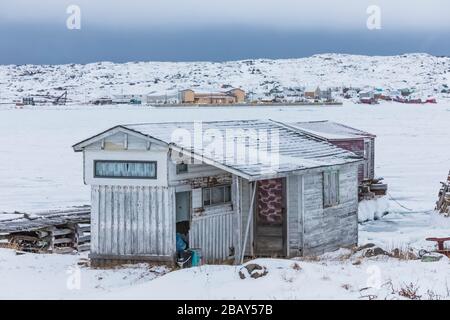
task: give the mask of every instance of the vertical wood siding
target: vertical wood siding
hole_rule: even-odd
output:
[[[175,252],[175,225],[174,216],[171,208],[174,202],[172,189],[162,187],[115,186],[92,186],[92,212],[91,253],[99,255],[144,256],[172,256]]]
[[[357,166],[353,165],[343,167],[339,168],[339,188],[340,200],[339,204],[328,208],[323,208],[323,192],[322,188],[323,180],[323,176],[322,172],[310,174],[304,176],[304,223],[303,227],[304,231],[303,238],[304,255],[314,255],[337,249],[341,247],[350,246],[357,244],[358,238],[358,231],[357,212],[358,208],[357,181]]]
[[[288,249],[287,253],[289,257],[301,256],[302,252],[303,245],[302,222],[302,176],[292,175],[287,178],[287,188],[286,192],[287,202],[287,213],[288,223],[287,227]]]

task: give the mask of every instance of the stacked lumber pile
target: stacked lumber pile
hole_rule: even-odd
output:
[[[75,225],[75,239],[74,243],[75,249],[79,252],[87,251],[90,250],[90,238],[91,240],[90,231],[90,223],[79,223]]]
[[[366,200],[370,200],[383,196],[387,194],[387,188],[388,188],[387,184],[381,182],[385,179],[383,178],[374,178],[376,179],[371,179],[363,180],[358,190],[359,194],[359,201]]]
[[[439,190],[438,199],[435,210],[447,217],[450,217],[450,170],[447,178],[447,182],[441,182],[441,189]]]
[[[13,219],[0,221],[0,246],[9,247],[13,247],[22,251],[38,253],[71,253],[89,250],[90,242],[90,210],[76,210],[55,212],[33,215],[24,214],[24,217]]]

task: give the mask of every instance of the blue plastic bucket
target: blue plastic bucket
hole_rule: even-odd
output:
[[[197,248],[191,248],[190,250],[192,253],[192,265],[193,267],[202,265],[202,256],[201,249]]]

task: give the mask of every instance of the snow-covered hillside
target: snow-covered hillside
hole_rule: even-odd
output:
[[[336,87],[349,86],[362,88],[366,86],[395,89],[412,88],[424,95],[433,95],[439,98],[450,96],[447,92],[450,85],[450,57],[437,57],[426,54],[409,54],[398,56],[364,56],[337,54],[322,54],[300,59],[274,60],[261,59],[218,63],[210,62],[133,62],[122,64],[103,62],[81,65],[77,64],[63,65],[42,65],[0,66],[0,102],[10,102],[30,94],[56,94],[68,89],[69,98],[76,102],[84,102],[100,96],[119,94],[171,94],[186,88],[200,88],[204,90],[216,90],[222,86],[241,87],[247,91],[259,96],[285,88],[294,88],[312,86]]]

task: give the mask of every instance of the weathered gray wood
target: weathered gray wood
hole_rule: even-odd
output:
[[[235,259],[234,264],[240,264],[240,258],[242,254],[242,247],[241,243],[242,243],[241,237],[242,233],[242,205],[241,201],[242,187],[241,189],[242,183],[242,178],[238,177],[234,175],[233,178],[233,189],[232,187],[233,195],[232,193],[233,204],[235,211],[234,219],[230,222],[230,226],[233,230],[233,240],[235,252]]]
[[[71,238],[58,238],[53,240],[53,244],[66,244],[73,243],[73,239]]]
[[[247,221],[244,238],[243,239],[243,243],[242,248],[246,248],[247,243],[249,236],[250,228],[252,224],[254,212],[253,211],[256,193],[257,192],[257,188],[256,181],[250,189],[251,189],[252,195],[251,197],[249,210],[247,216]],[[244,255],[245,250],[241,255],[240,262],[242,265],[244,257],[245,253]]]
[[[160,187],[126,186],[101,186],[97,188],[92,187],[92,192],[98,193],[91,198],[98,203],[98,218],[100,222],[100,226],[97,231],[101,245],[93,254],[102,255],[134,255],[138,256],[149,255],[174,255],[174,223],[169,203],[171,201],[168,188]]]
[[[330,250],[334,250],[340,247],[351,246],[357,244],[358,231],[357,218],[357,210],[358,206],[357,193],[357,166],[353,165],[342,166],[339,172],[339,204],[328,208],[323,208],[323,193],[321,188],[323,184],[323,175],[319,173],[304,176],[304,204],[303,239],[304,255],[311,255],[320,254]]]

